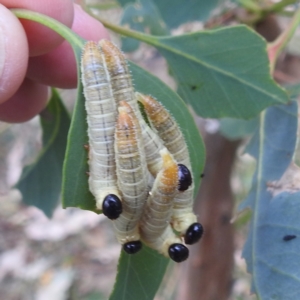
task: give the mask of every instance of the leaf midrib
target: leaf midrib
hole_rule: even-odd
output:
[[[238,77],[234,76],[234,73],[226,72],[226,71],[215,66],[204,62],[205,61],[198,60],[196,57],[181,51],[176,48],[174,48],[170,47],[162,42],[158,42],[157,44],[156,40],[159,41],[166,38],[158,38],[155,40],[151,38],[151,41],[148,40],[151,45],[155,46],[155,47],[163,49],[175,54],[176,54],[187,59],[188,60],[195,62],[208,69],[214,70],[216,72],[231,78],[237,81],[238,82],[250,87],[257,91],[261,92],[263,94],[267,95],[272,98],[277,100],[282,103],[286,102],[282,101],[280,97],[279,98],[272,94],[268,93],[264,90]],[[271,75],[269,75],[269,79],[271,79]],[[280,88],[279,85],[278,88]]]

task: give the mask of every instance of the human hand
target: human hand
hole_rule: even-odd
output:
[[[77,84],[77,74],[75,57],[69,43],[52,30],[33,21],[17,19],[8,9],[12,8],[22,8],[38,12],[49,16],[71,28],[76,33],[85,39],[97,41],[103,38],[108,38],[108,34],[103,25],[83,11],[80,6],[73,4],[72,0],[45,0],[41,1],[29,0],[0,0],[0,120],[7,122],[15,123],[27,121],[36,115],[46,106],[49,95],[49,86],[64,88],[75,88]]]

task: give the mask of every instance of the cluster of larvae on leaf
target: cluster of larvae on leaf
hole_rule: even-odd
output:
[[[112,220],[116,237],[126,253],[133,254],[142,249],[142,242],[177,262],[185,261],[188,257],[189,251],[185,244],[194,244],[200,239],[204,231],[193,212],[193,202],[194,184],[192,178],[189,154],[183,135],[174,119],[160,103],[151,97],[135,92],[127,62],[123,54],[114,44],[106,40],[101,40],[98,44],[91,41],[86,43],[83,50],[81,64],[82,80],[86,102],[89,143],[89,188],[96,200],[96,205],[108,218]],[[151,127],[146,123],[140,111],[138,101],[142,104],[149,120]]]

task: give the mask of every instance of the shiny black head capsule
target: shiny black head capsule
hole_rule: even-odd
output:
[[[168,251],[170,258],[174,261],[178,263],[183,261],[187,259],[189,255],[189,251],[187,247],[182,244],[178,243],[175,243],[170,246]]]
[[[132,242],[128,242],[123,245],[123,249],[126,253],[130,254],[134,254],[141,250],[142,246],[142,243],[139,241],[130,241]]]
[[[199,223],[192,223],[194,224],[190,225],[186,232],[185,237],[184,236],[185,243],[190,245],[195,243],[199,241],[201,238],[203,234],[203,226]]]
[[[122,203],[120,199],[115,195],[113,194],[108,194],[104,199],[102,206],[102,210],[104,215],[110,219],[113,220],[118,218],[122,212]]]
[[[192,183],[192,177],[190,171],[186,166],[182,164],[178,164],[178,174],[179,180],[178,189],[179,191],[183,191],[187,190]]]

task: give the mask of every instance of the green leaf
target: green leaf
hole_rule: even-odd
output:
[[[293,96],[294,97],[298,97],[300,94],[300,83],[298,83],[294,84],[286,85],[285,88],[292,99]]]
[[[20,180],[16,187],[21,191],[23,198],[23,202],[29,205],[33,205],[39,208],[50,218],[58,202],[61,189],[62,175],[62,167],[65,153],[67,136],[70,123],[70,119],[66,110],[57,92],[53,89],[53,94],[51,99],[45,110],[41,112],[40,117],[43,133],[43,150],[35,162],[24,169]]]
[[[257,116],[256,118],[248,120],[243,120],[227,118],[224,118],[220,120],[220,133],[228,139],[231,140],[235,140],[243,138],[254,133],[258,125],[259,119]]]
[[[163,36],[164,35],[169,35],[169,32],[158,11],[154,3],[150,0],[140,0],[134,4],[130,4],[125,7],[121,22],[121,25],[129,27],[133,30],[144,32],[149,32],[153,35]],[[123,37],[122,40],[122,50],[126,52],[133,51],[137,49],[139,45],[139,41],[135,39]]]
[[[299,198],[300,196],[299,187],[292,185],[292,178],[291,174],[287,177],[285,172],[289,169],[295,149],[297,134],[297,104],[295,100],[287,105],[276,106],[269,108],[261,114],[259,127],[248,148],[248,152],[257,159],[257,168],[253,178],[252,188],[248,197],[240,208],[250,207],[253,211],[249,234],[243,254],[247,262],[248,271],[253,275],[252,287],[259,299],[281,299],[290,300],[295,299],[295,291],[300,290],[300,263],[298,256],[300,249],[300,220],[299,216],[300,206]],[[294,239],[288,240],[286,236],[294,236]]]
[[[212,0],[208,1],[190,0],[182,1],[184,0],[163,0],[165,1],[157,0],[152,0],[158,9],[162,17],[162,18],[169,28],[175,28],[184,23],[192,21],[206,21],[210,15],[213,9],[225,2],[224,0]],[[117,0],[123,7],[131,3],[136,5],[137,1],[133,0]]]
[[[68,143],[64,166],[63,191],[63,207],[77,207],[82,209],[89,210],[99,213],[96,209],[94,197],[89,190],[87,173],[88,171],[88,153],[84,146],[88,144],[87,127],[85,105],[85,99],[83,95],[82,83],[79,78],[76,102],[73,113],[72,121],[68,138]]]
[[[201,1],[197,0],[189,0],[185,1],[181,0],[163,0],[165,1],[157,0],[153,0],[162,15],[163,19],[170,28],[175,28],[184,23],[194,21],[206,21],[209,17],[213,9],[225,2],[226,1],[220,0]]]
[[[218,118],[228,117],[242,119],[251,119],[268,106],[289,102],[288,94],[271,78],[266,42],[263,38],[248,27],[243,25],[228,27],[220,29],[203,31],[171,37],[156,37],[137,32],[131,31],[103,20],[105,26],[123,35],[132,37],[156,47],[166,59],[171,73],[177,81],[179,93],[185,101],[191,105],[197,114],[203,117]]]
[[[169,260],[164,257],[153,250],[145,246],[144,245],[142,251],[134,255],[125,254],[123,250],[119,261],[117,280],[109,300],[135,299],[151,300],[153,299],[165,273]]]
[[[136,1],[134,0],[117,0],[117,1],[120,5],[124,7],[126,5],[130,3],[134,3]]]
[[[151,44],[156,46],[168,62],[172,74],[177,81],[179,95],[193,107],[197,114],[203,117],[218,118],[227,117],[247,119],[254,117],[265,108],[271,105],[285,103],[289,100],[285,91],[277,85],[270,75],[268,59],[266,49],[266,42],[257,34],[246,26],[241,25],[233,27],[187,34],[181,36],[156,38],[156,42],[151,36]]]

